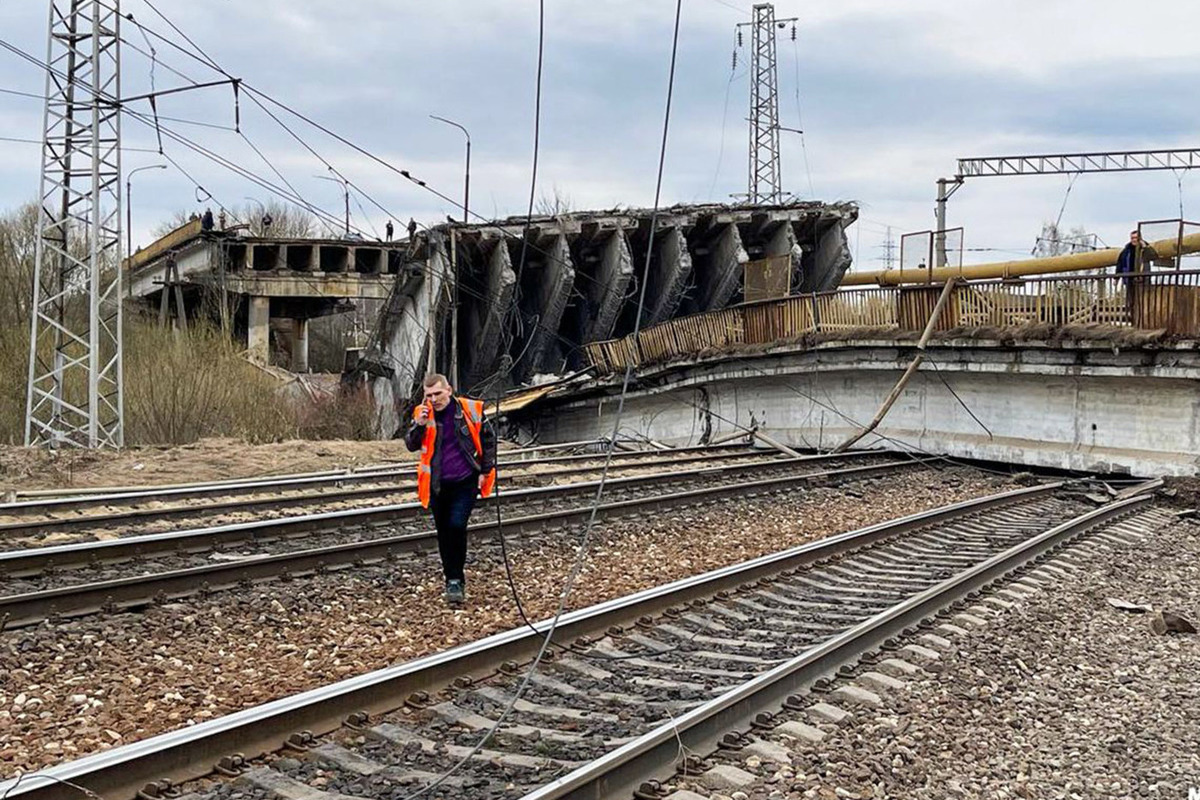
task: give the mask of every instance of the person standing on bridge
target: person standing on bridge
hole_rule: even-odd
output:
[[[1150,244],[1141,242],[1139,230],[1132,230],[1130,234],[1130,240],[1124,247],[1118,257],[1116,268],[1117,274],[1126,274],[1144,271],[1145,265],[1157,258],[1158,254]]]
[[[418,467],[418,496],[423,506],[431,509],[437,530],[438,544],[445,580],[445,599],[451,605],[459,605],[465,601],[465,564],[467,552],[467,527],[477,496],[488,497],[492,492],[496,477],[496,438],[493,428],[484,416],[483,401],[455,396],[446,376],[432,373],[424,381],[423,402],[414,409],[412,422],[405,436],[407,449],[420,452]]]
[[[1122,280],[1126,290],[1126,308],[1132,319],[1136,297],[1141,281],[1132,277],[1133,274],[1145,271],[1148,264],[1159,256],[1153,247],[1141,240],[1139,230],[1132,230],[1130,234],[1130,240],[1124,247],[1118,257],[1115,271],[1119,275],[1124,276]]]

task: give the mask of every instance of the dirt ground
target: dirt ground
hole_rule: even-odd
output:
[[[0,446],[0,492],[41,489],[171,484],[361,467],[389,461],[412,461],[413,457],[401,441],[309,441],[299,440],[257,445],[231,439],[213,438],[182,446],[130,448],[119,452],[70,450],[56,452],[24,447]]]

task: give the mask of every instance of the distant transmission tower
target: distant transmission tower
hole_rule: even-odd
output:
[[[737,31],[740,46],[743,26],[749,26],[751,30],[750,123],[749,173],[747,200],[751,203],[778,203],[782,201],[779,126],[776,38],[777,28],[797,19],[775,20],[773,4],[761,3],[752,6],[752,22],[738,24]]]
[[[102,447],[120,447],[123,443],[121,286],[119,0],[51,0],[48,36],[48,64],[40,188],[25,438],[27,445]]]
[[[894,240],[891,226],[886,226],[885,240],[882,246],[883,254],[882,259],[885,269],[889,270],[894,267],[896,259],[896,245]]]

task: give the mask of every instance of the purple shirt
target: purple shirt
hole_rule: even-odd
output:
[[[452,399],[450,404],[443,410],[435,412],[437,428],[436,450],[440,452],[440,480],[444,482],[460,482],[475,477],[476,471],[469,456],[464,453],[455,430],[455,408],[457,401]]]

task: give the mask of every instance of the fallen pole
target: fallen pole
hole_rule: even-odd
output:
[[[905,388],[910,379],[918,370],[924,358],[926,345],[934,330],[942,312],[952,294],[956,279],[952,277],[946,282],[920,339],[917,345],[917,353],[880,408],[871,422],[865,427],[833,450],[834,453],[840,453],[845,451],[871,432],[878,426]]]

